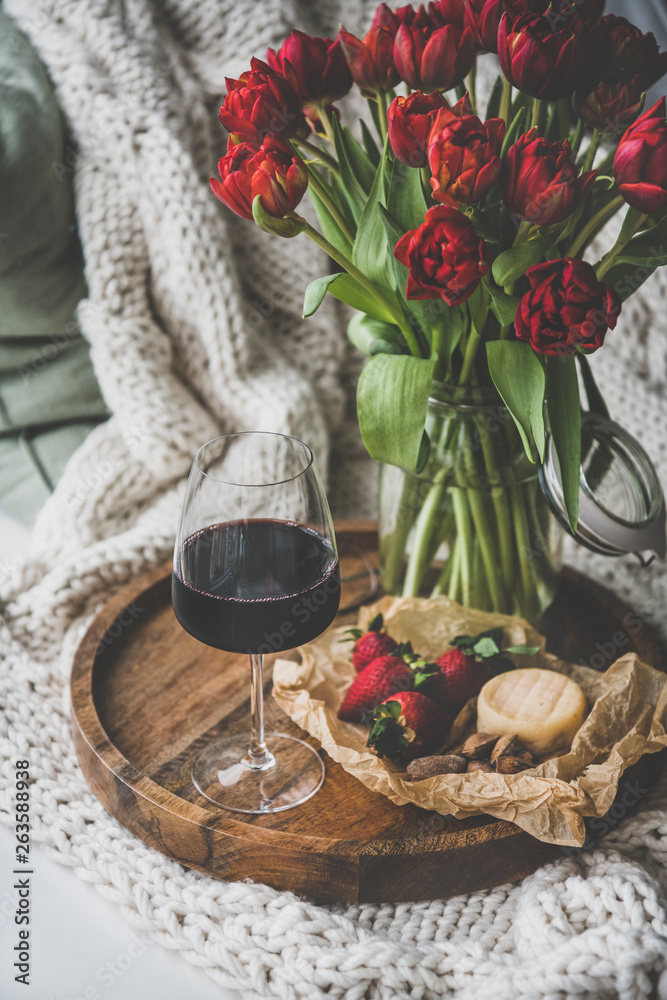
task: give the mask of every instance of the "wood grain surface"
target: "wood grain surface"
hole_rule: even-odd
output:
[[[79,762],[90,787],[112,815],[144,842],[186,866],[223,879],[251,879],[325,901],[406,901],[445,897],[510,882],[561,856],[561,849],[539,842],[512,824],[484,817],[459,821],[410,806],[399,807],[364,787],[321,751],[327,775],[322,789],[306,803],[282,813],[253,816],[232,815],[200,796],[189,778],[192,761],[205,744],[218,736],[246,732],[249,718],[249,682],[246,658],[208,648],[187,634],[176,621],[170,601],[170,566],[162,566],[119,592],[100,612],[79,646],[71,675],[72,731]],[[553,653],[603,669],[623,652],[634,649],[648,662],[663,669],[662,651],[651,629],[614,595],[572,571],[566,571],[556,600],[540,625]],[[337,625],[355,621],[358,604],[377,595],[377,579],[369,570],[377,561],[376,526],[370,522],[336,525],[344,584],[342,606]],[[266,728],[314,741],[289,720],[270,697],[271,658],[266,658]],[[643,781],[651,781],[659,764],[656,755],[639,763]],[[637,776],[628,772],[620,792]]]

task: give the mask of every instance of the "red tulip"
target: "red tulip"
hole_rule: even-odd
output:
[[[506,10],[513,18],[524,12],[543,13],[545,6],[544,0],[468,0],[467,9],[467,18],[475,36],[477,44],[480,50],[498,53],[497,37],[500,18]]]
[[[444,97],[437,90],[428,95],[415,91],[407,97],[397,96],[391,103],[388,110],[388,135],[394,154],[400,161],[408,166],[421,167],[426,165],[428,137],[434,117],[437,111],[448,106]]]
[[[428,11],[421,6],[410,23],[406,19],[399,25],[394,42],[394,63],[400,76],[410,87],[426,92],[449,89],[461,82],[470,70],[475,58],[475,40],[472,30],[466,21],[464,0],[439,0],[439,3],[430,3]]]
[[[588,125],[602,132],[614,133],[619,131],[635,120],[641,109],[643,97],[646,88],[639,74],[629,80],[616,72],[611,72],[591,89],[586,86],[577,91],[574,103],[577,113]]]
[[[220,201],[242,218],[252,219],[252,201],[259,194],[263,208],[268,214],[281,218],[296,207],[305,193],[308,183],[307,172],[304,162],[291,151],[288,146],[273,136],[267,136],[259,148],[252,143],[229,144],[227,154],[220,159],[218,165],[220,180],[210,178],[211,190]]]
[[[413,7],[409,5],[393,10],[384,2],[378,6],[370,29],[381,28],[389,29],[394,37],[401,23],[411,24],[414,19],[416,12]]]
[[[394,256],[409,269],[406,294],[409,299],[429,299],[442,298],[450,305],[460,304],[472,294],[484,274],[489,271],[484,242],[477,235],[467,217],[457,210],[446,205],[438,205],[427,210],[424,223],[416,229],[408,231],[395,245]]]
[[[526,13],[512,19],[505,13],[500,20],[498,34],[498,55],[502,71],[507,79],[517,88],[532,97],[553,101],[561,99],[574,89],[579,61],[575,34],[567,28],[552,31],[548,16]]]
[[[457,115],[454,109],[445,108],[436,113],[428,140],[428,161],[432,176],[430,181],[434,200],[457,207],[461,202],[471,204],[480,200],[491,190],[499,175],[501,167],[500,154],[505,133],[505,122],[501,119],[491,119],[483,124],[477,116],[470,114]]]
[[[650,32],[645,34],[640,29],[625,18],[609,14],[602,19],[595,29],[593,53],[597,54],[596,68],[601,79],[609,67],[629,79],[640,73],[644,78],[646,87],[653,85],[667,70],[667,53],[661,53],[654,35]]]
[[[233,133],[245,140],[260,141],[266,134],[279,134],[287,140],[296,133],[300,118],[300,105],[298,96],[286,80],[259,59],[253,58],[251,62],[251,70],[242,74],[238,80],[226,79],[228,92],[219,111],[220,121]]]
[[[326,106],[346,95],[352,86],[352,77],[339,41],[326,38],[312,37],[295,29],[285,40],[277,53],[272,49],[268,50],[267,61],[274,70],[283,74],[299,94],[303,103],[320,106]]]
[[[371,28],[362,41],[341,27],[338,37],[354,81],[366,96],[391,89],[400,81],[393,62],[393,46],[394,36],[388,28]]]
[[[555,224],[562,221],[572,213],[594,181],[597,171],[591,170],[577,178],[576,166],[568,141],[552,142],[538,136],[536,127],[520,137],[508,150],[503,161],[501,173],[501,190],[504,201],[511,212],[536,225],[543,226]]]
[[[629,205],[646,214],[655,212],[667,205],[667,129],[665,97],[662,97],[653,107],[639,117],[622,136],[613,163],[613,174],[622,196]]]
[[[602,131],[613,132],[630,123],[639,114],[642,94],[660,79],[667,70],[667,52],[661,53],[652,33],[645,34],[624,18],[609,15],[601,19],[593,34],[590,52],[592,58],[588,60],[583,81],[577,89],[576,104],[578,113],[588,124]]]
[[[571,354],[578,350],[584,353],[591,353],[603,345],[607,330],[615,328],[621,309],[621,300],[611,286],[599,281],[592,265],[584,261],[571,258],[564,258],[534,265],[526,271],[531,288],[521,299],[515,318],[516,338],[529,342],[536,352],[549,356],[559,356]]]

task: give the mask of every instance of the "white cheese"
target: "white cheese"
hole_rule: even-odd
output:
[[[565,676],[554,671],[532,668],[512,670],[496,676],[486,683],[478,696],[477,711],[477,731],[497,735],[516,734],[521,742],[534,753],[539,755],[558,749],[569,749],[572,739],[586,718],[586,701],[580,686]]]

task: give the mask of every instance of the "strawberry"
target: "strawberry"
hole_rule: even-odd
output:
[[[358,629],[351,629],[347,630],[351,638],[355,640],[352,657],[353,666],[357,672],[361,671],[375,659],[380,656],[391,653],[398,648],[398,643],[386,633],[382,631],[384,622],[382,614],[378,614],[369,624],[367,632],[363,633]]]
[[[501,655],[502,629],[493,629],[476,636],[457,636],[451,643],[452,648],[442,655],[432,664],[421,661],[413,664],[415,671],[415,688],[445,707],[459,706],[476,696],[491,676],[514,668],[512,661]],[[507,647],[504,651],[516,654],[531,655],[538,651],[538,647],[522,646]]]
[[[462,703],[477,695],[486,682],[490,679],[491,675],[486,665],[474,655],[467,655],[459,648],[455,647],[442,655],[436,661],[437,672],[424,674],[425,680],[418,683],[418,689],[444,706],[452,706]]]
[[[406,762],[415,758],[426,755],[443,743],[446,735],[446,721],[441,708],[433,700],[418,692],[405,690],[385,699],[370,715],[372,722],[367,744],[375,748],[378,756],[385,757],[394,762]]]
[[[401,656],[386,655],[376,659],[361,671],[354,679],[344,698],[338,711],[339,720],[360,723],[367,712],[392,695],[413,687],[413,672]]]

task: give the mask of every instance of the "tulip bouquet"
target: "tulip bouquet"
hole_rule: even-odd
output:
[[[607,413],[588,360],[617,322],[624,301],[658,266],[667,263],[667,125],[664,98],[644,112],[644,93],[667,69],[654,38],[618,16],[604,16],[604,0],[435,0],[426,8],[380,6],[364,39],[341,29],[335,41],[295,32],[229,86],[218,116],[231,135],[211,190],[231,210],[281,238],[309,237],[339,268],[307,285],[303,315],[312,315],[328,292],[356,309],[348,330],[352,342],[369,357],[358,383],[358,418],[369,454],[386,466],[381,495],[393,497],[391,514],[383,519],[381,541],[385,589],[412,595],[428,589],[480,607],[537,616],[549,597],[548,517],[536,476],[550,432],[559,461],[567,516],[574,531],[578,515],[582,408]],[[497,54],[500,71],[483,113],[477,98],[476,63]],[[355,83],[367,101],[368,115],[352,130],[336,104]],[[597,261],[584,259],[593,240],[619,210],[625,213],[618,238]],[[308,189],[319,221],[317,229],[295,210]]]

